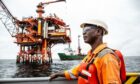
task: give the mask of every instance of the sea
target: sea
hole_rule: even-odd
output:
[[[66,70],[70,69],[79,63],[82,60],[74,60],[62,61],[58,59],[59,60],[53,60],[53,62],[50,66],[46,65],[42,65],[38,66],[34,65],[30,65],[16,64],[16,60],[6,59],[0,59],[0,78],[23,78],[27,77],[25,78],[32,77],[47,77],[52,74],[57,72]],[[126,71],[129,72],[140,72],[140,56],[128,56],[124,57],[124,58],[126,66]]]

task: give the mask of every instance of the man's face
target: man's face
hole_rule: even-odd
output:
[[[94,27],[93,29],[93,26],[85,26],[83,30],[83,38],[85,42],[86,43],[87,43],[91,44],[95,42],[97,35],[97,28]]]

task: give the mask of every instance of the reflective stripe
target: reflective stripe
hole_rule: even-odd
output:
[[[71,71],[72,70],[68,70],[68,72],[70,76],[70,78],[74,79],[75,78],[77,77],[73,75]]]
[[[100,58],[104,56],[109,53],[114,55],[117,59],[119,62],[120,60],[118,56],[114,51],[109,48],[106,48],[104,49],[100,52],[98,53],[97,57],[101,57]]]
[[[80,72],[79,71],[78,76],[83,78],[87,80],[88,80],[88,76],[84,75]]]
[[[71,78],[68,71],[64,71],[65,77],[66,79],[70,80]]]
[[[87,72],[89,71],[83,70],[82,69],[82,73],[88,76],[89,77],[91,77],[91,73]]]

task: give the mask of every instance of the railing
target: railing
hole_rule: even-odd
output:
[[[77,84],[77,81],[76,80],[70,81],[63,78],[59,78],[55,80],[51,81],[49,81],[49,77],[38,77],[34,78],[6,78],[0,79],[0,84]]]
[[[49,33],[50,34],[57,34],[55,35],[59,34],[57,35],[61,34],[59,35],[63,34],[68,37],[70,37],[71,32],[70,29],[71,28],[59,28],[61,29],[56,29],[56,30],[51,32],[50,30]]]
[[[127,73],[126,76],[127,74],[127,79],[125,83],[126,84],[139,84],[140,82],[140,73]]]
[[[66,78],[58,78],[52,81],[49,81],[49,78],[51,77],[36,77],[34,78],[4,78],[0,79],[0,84],[77,84],[77,80],[75,79],[70,81],[65,79]],[[127,73],[127,82],[126,80],[125,84],[139,84],[140,82],[140,73]]]

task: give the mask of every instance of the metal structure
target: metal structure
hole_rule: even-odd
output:
[[[0,0],[0,8],[1,6],[0,13],[0,18],[1,22],[2,22],[9,33],[13,38],[16,34],[17,32],[18,34],[18,29],[19,29],[16,25],[16,23],[17,19],[13,17],[13,16],[5,5],[2,0]]]
[[[44,5],[58,2],[63,1],[65,0],[53,1],[45,3],[40,3],[37,5],[37,9],[36,11],[38,15],[38,17],[36,18],[32,17],[24,18],[20,21],[13,17],[13,16],[8,9],[4,4],[2,0],[0,0],[0,5],[2,10],[0,12],[0,19],[12,37],[16,38],[16,39],[15,43],[19,45],[20,49],[18,54],[17,57],[17,63],[32,64],[49,64],[52,62],[52,58],[51,49],[53,45],[60,43],[69,43],[71,42],[70,35],[70,29],[63,20],[58,17],[58,16],[54,14],[54,15],[44,17],[43,15],[44,11]]]

